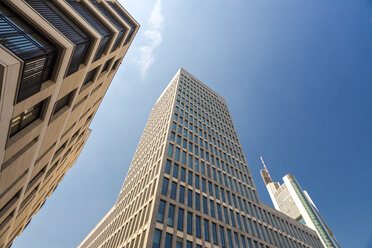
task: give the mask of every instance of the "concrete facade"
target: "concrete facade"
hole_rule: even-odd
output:
[[[13,241],[24,229],[55,189],[66,173],[74,164],[91,132],[89,125],[96,112],[138,29],[139,25],[117,1],[61,0],[52,1],[18,0],[5,0],[0,2],[0,216],[0,248],[10,247]]]
[[[296,179],[291,175],[287,175],[282,178],[284,182],[281,186],[278,182],[273,182],[265,165],[262,159],[265,169],[261,170],[261,174],[272,201],[276,209],[292,218],[316,231],[325,248],[342,248],[338,242],[320,214],[317,208],[306,191],[302,190]]]
[[[116,203],[80,244],[79,248],[147,247],[145,248],[172,247],[200,248],[205,247],[241,247],[245,248],[278,247],[323,247],[315,231],[261,202],[259,198],[225,100],[181,67],[154,105]]]

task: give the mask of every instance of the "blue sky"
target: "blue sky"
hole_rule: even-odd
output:
[[[262,202],[272,205],[259,173],[261,166],[259,156],[263,156],[273,178],[278,181],[287,173],[293,174],[308,192],[336,237],[343,247],[372,247],[372,188],[370,184],[372,143],[372,0],[311,1],[287,0],[229,0],[225,1],[167,0],[128,0],[121,3],[142,25],[105,97],[90,127],[93,131],[77,162],[20,237],[15,240],[13,248],[43,248],[76,247],[114,204],[128,169],[153,104],[176,72],[181,66],[225,98],[230,111]]]

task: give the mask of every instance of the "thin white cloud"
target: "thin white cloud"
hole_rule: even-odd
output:
[[[162,32],[163,28],[164,18],[162,14],[161,4],[161,0],[156,0],[148,20],[149,28],[141,34],[143,38],[147,44],[139,48],[139,58],[137,62],[141,73],[142,77],[145,77],[147,71],[155,61],[154,55],[153,53],[154,49],[160,45],[162,41]]]

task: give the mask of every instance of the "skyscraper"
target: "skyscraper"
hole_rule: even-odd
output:
[[[176,74],[154,105],[116,203],[79,246],[80,248],[119,247],[229,247],[322,247],[321,242],[313,230],[261,202],[258,196],[233,123],[224,99],[190,74],[181,68]]]
[[[106,91],[109,86],[139,27],[137,23],[117,1],[75,0],[56,1],[46,0],[1,0],[0,5],[0,248],[9,247],[17,235],[20,235],[31,219],[39,210],[61,181],[68,169],[72,167],[81,151],[91,131],[88,127],[99,106]]]
[[[341,247],[331,231],[320,214],[317,208],[307,192],[302,189],[294,176],[288,174],[283,177],[284,182],[281,186],[278,182],[273,182],[273,181],[261,156],[261,158],[264,168],[260,171],[265,184],[275,208],[283,213],[316,231],[324,246],[328,248],[339,248]]]

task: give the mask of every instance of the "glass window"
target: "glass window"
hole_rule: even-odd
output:
[[[193,243],[189,241],[187,241],[186,246],[186,248],[192,248]]]
[[[166,174],[170,174],[171,166],[171,162],[172,161],[168,160],[166,162],[165,172]]]
[[[189,154],[189,159],[188,157],[189,162],[188,160],[189,164],[189,167],[192,168],[193,168],[193,156]]]
[[[175,156],[175,160],[179,161],[180,153],[180,148],[176,147]]]
[[[178,164],[174,164],[173,169],[173,177],[176,178],[178,177],[178,171],[179,165]]]
[[[162,231],[158,229],[155,229],[154,238],[153,244],[152,248],[160,248],[160,244],[161,236]]]
[[[17,116],[11,119],[10,126],[10,132],[9,136],[11,137],[36,120],[40,118],[42,113],[42,109],[46,101],[42,101],[44,102],[39,103],[28,109],[23,112]]]
[[[197,175],[195,175],[195,188],[200,189],[199,180],[199,176]]]
[[[227,231],[227,235],[229,247],[233,247],[232,240],[231,232],[228,228]]]
[[[192,225],[193,227],[192,218],[192,213],[188,212],[187,213],[187,234],[191,234],[192,236]]]
[[[185,182],[185,178],[186,170],[185,168],[181,167],[181,181]]]
[[[192,207],[192,198],[193,196],[192,195],[193,191],[189,189],[188,190],[188,204],[186,204],[190,207]]]
[[[208,213],[207,198],[203,196],[203,211],[205,214],[209,214]]]
[[[212,223],[212,227],[213,241],[214,244],[218,245],[217,231],[216,224],[214,223]]]
[[[195,194],[195,209],[199,211],[200,211],[200,194],[196,193]]]
[[[177,184],[176,182],[172,182],[171,189],[171,197],[172,199],[176,199]]]
[[[223,207],[225,222],[228,224],[230,224],[228,214],[227,208],[225,207]]]
[[[212,184],[209,180],[208,182],[209,194],[211,196],[213,196],[213,191]]]
[[[241,236],[241,240],[242,246],[243,248],[247,248],[244,236],[242,234]]]
[[[172,157],[173,153],[173,146],[174,148],[173,144],[169,144],[168,155],[170,157]]]
[[[202,179],[202,190],[205,194],[206,192],[206,181],[203,177]]]
[[[162,200],[160,200],[158,212],[157,219],[157,221],[162,223],[164,218],[164,216],[165,202]]]
[[[172,245],[172,234],[166,233],[166,236],[165,243],[164,247],[171,247]]]
[[[169,179],[165,178],[163,179],[162,192],[160,192],[164,195],[167,195],[167,192]]]
[[[224,247],[222,248],[226,247],[225,241],[224,228],[221,226],[219,226],[220,231],[220,235],[221,247]]]
[[[210,213],[213,218],[215,218],[214,202],[215,201],[210,200]]]
[[[195,220],[196,228],[196,237],[201,238],[201,220],[200,216],[196,216],[196,222]]]
[[[178,215],[177,228],[178,230],[183,231],[183,229],[184,223],[183,225],[184,219],[184,210],[180,208],[178,210]]]
[[[234,232],[235,246],[236,248],[240,248],[239,239],[238,234]]]
[[[175,133],[173,132],[171,132],[170,140],[174,142],[175,137]]]
[[[54,115],[58,112],[63,108],[69,104],[70,104],[71,101],[73,97],[74,93],[74,92],[75,91],[71,92],[67,95],[62,98],[56,102],[54,108],[52,116],[53,115]]]
[[[175,206],[171,204],[169,206],[168,212],[168,216],[167,225],[173,227],[174,220],[174,216]]]
[[[182,242],[178,241],[176,243],[176,248],[182,248]]]
[[[186,152],[184,151],[182,151],[182,162],[185,166],[186,164]]]
[[[180,188],[179,197],[179,201],[180,203],[184,203],[184,197],[185,191],[185,187],[181,185]]]
[[[217,212],[218,220],[222,221],[222,219],[221,206],[218,202],[217,205]]]
[[[192,186],[193,186],[193,173],[190,171],[188,171],[188,184]]]
[[[209,225],[208,220],[204,219],[204,226],[205,240],[209,242],[210,241],[209,232]]]
[[[181,136],[177,136],[177,145],[180,145],[181,140]]]

